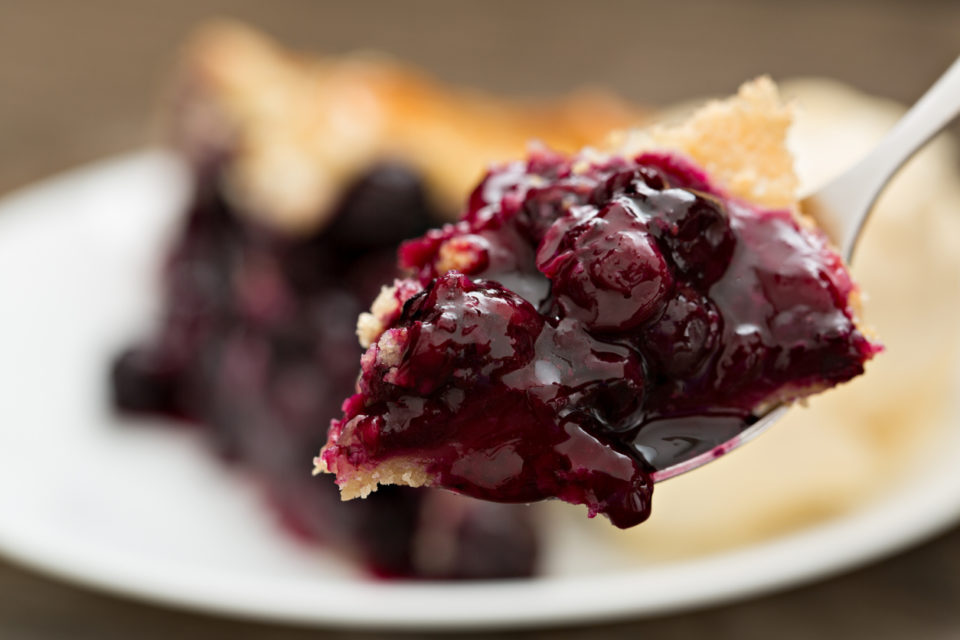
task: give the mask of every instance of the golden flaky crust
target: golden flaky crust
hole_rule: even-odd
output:
[[[792,156],[787,147],[787,134],[792,121],[792,111],[781,100],[773,82],[766,77],[742,85],[737,95],[725,100],[710,102],[677,126],[658,125],[646,130],[637,130],[612,135],[605,151],[587,151],[584,156],[602,161],[606,154],[633,155],[655,150],[670,151],[687,157],[706,170],[712,181],[729,193],[765,207],[790,209],[797,212],[797,180]],[[376,466],[357,468],[340,459],[337,469],[330,469],[318,462],[317,472],[335,472],[344,498],[369,495],[379,484],[392,483],[407,484],[408,478],[418,482],[418,487],[429,483],[430,477],[423,465],[418,469],[416,460],[388,460]],[[358,324],[358,334],[364,346],[371,346],[368,354],[390,353],[390,345],[382,344],[391,334],[383,332],[399,303],[395,288],[385,288],[369,312],[362,314]],[[815,390],[787,393],[775,401],[790,400]],[[353,435],[349,423],[340,435],[340,441],[349,441]]]
[[[432,479],[423,462],[412,458],[393,458],[364,469],[354,467],[349,469],[329,468],[324,460],[318,456],[315,461],[314,475],[321,473],[332,473],[336,474],[341,497],[344,501],[356,498],[365,498],[379,486],[391,484],[418,487],[430,486]],[[344,431],[344,435],[349,435],[349,424]]]
[[[361,346],[366,349],[377,340],[386,328],[385,319],[399,310],[400,303],[396,296],[397,290],[395,285],[383,287],[371,306],[370,312],[361,313],[358,319],[356,332]]]
[[[677,152],[688,157],[705,170],[712,180],[732,194],[768,208],[795,208],[798,184],[792,155],[787,147],[787,135],[793,119],[792,108],[781,100],[775,84],[766,76],[741,85],[737,95],[726,99],[709,102],[685,121],[675,126],[657,125],[645,130],[634,130],[613,136],[613,151],[621,155],[631,155],[651,150],[665,150]]]
[[[284,233],[305,233],[320,227],[343,190],[373,163],[386,159],[402,162],[423,175],[433,198],[453,215],[488,163],[521,156],[529,139],[538,139],[559,150],[571,151],[604,138],[611,131],[642,123],[643,113],[608,94],[588,90],[543,103],[522,103],[462,89],[452,89],[381,55],[361,54],[337,58],[309,58],[288,53],[263,36],[238,24],[220,21],[201,29],[187,46],[178,85],[173,127],[174,142],[193,158],[215,155],[225,159],[224,188],[235,208]]]

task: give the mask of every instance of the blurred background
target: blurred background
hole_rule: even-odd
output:
[[[628,99],[658,105],[701,95],[730,93],[746,78],[767,72],[777,78],[825,74],[872,93],[908,102],[916,98],[956,55],[960,34],[960,3],[950,0],[893,1],[814,0],[795,2],[677,0],[670,2],[475,1],[471,2],[360,0],[344,3],[310,1],[170,0],[164,2],[0,0],[0,189],[5,189],[82,161],[140,145],[157,96],[179,42],[200,19],[223,14],[253,23],[292,47],[335,53],[360,48],[380,49],[427,69],[443,80],[517,94],[553,95],[586,83],[615,89]]]
[[[363,48],[381,49],[427,70],[445,81],[519,95],[554,95],[584,84],[611,88],[632,101],[658,106],[702,95],[730,93],[745,79],[765,72],[775,77],[830,76],[873,94],[909,103],[922,93],[960,52],[960,1],[948,0],[854,2],[823,0],[796,2],[677,0],[666,2],[475,1],[469,2],[361,0],[339,3],[299,0],[248,1],[168,0],[163,2],[0,0],[0,193],[83,162],[143,146],[156,110],[156,103],[180,42],[195,23],[212,16],[231,16],[254,24],[291,47],[333,53]],[[733,606],[630,624],[535,633],[540,638],[632,637],[649,633],[671,638],[808,637],[943,638],[960,636],[960,532],[955,531],[923,547],[865,570],[821,584]],[[121,637],[339,637],[346,635],[284,630],[212,619],[135,604],[61,585],[0,562],[0,638]]]

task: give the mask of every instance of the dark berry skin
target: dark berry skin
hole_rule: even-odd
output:
[[[676,269],[693,284],[702,288],[707,287],[721,278],[726,271],[732,256],[736,241],[722,203],[716,198],[701,193],[680,189],[667,189],[642,199],[638,204],[642,210],[649,212],[654,221],[655,233],[662,244],[668,248],[667,253]]]
[[[111,369],[111,382],[113,386],[117,405],[122,410],[132,412],[160,414],[175,418],[179,418],[183,416],[180,388],[181,371],[175,366],[164,363],[160,355],[147,349],[128,349],[115,360]]]
[[[718,348],[722,330],[722,317],[709,299],[690,288],[680,288],[671,298],[659,316],[645,327],[640,340],[651,364],[666,377],[676,380],[687,379],[696,375],[705,365]]]
[[[703,286],[708,286],[721,277],[729,264],[736,241],[732,232],[722,199],[706,191],[687,188],[671,187],[670,179],[682,181],[681,166],[672,161],[663,168],[656,166],[641,166],[614,174],[597,187],[591,195],[591,203],[601,203],[620,198],[631,202],[636,216],[648,223],[647,231],[659,241],[673,266],[687,278]],[[692,175],[688,182],[699,185],[702,179]]]
[[[592,329],[599,331],[626,331],[640,325],[662,306],[673,286],[673,276],[646,222],[634,212],[630,203],[615,201],[576,224],[569,224],[576,219],[561,218],[548,231],[538,251],[538,269],[551,281],[553,294],[565,316],[576,318]]]
[[[392,353],[387,363],[376,357],[380,344],[370,348],[357,393],[345,405],[344,418],[334,422],[323,458],[332,469],[341,458],[354,466],[370,466],[397,456],[418,456],[439,485],[478,498],[508,502],[552,497],[587,506],[590,514],[603,513],[618,527],[633,526],[648,517],[652,488],[651,471],[728,440],[753,421],[756,406],[806,388],[831,386],[855,376],[879,349],[858,331],[849,301],[854,284],[823,236],[801,226],[790,212],[757,210],[711,186],[703,172],[674,156],[658,155],[591,161],[538,152],[529,159],[493,170],[473,192],[462,220],[402,245],[399,263],[424,292],[411,299],[380,340]]]
[[[341,253],[364,252],[377,249],[393,250],[400,241],[420,235],[435,223],[436,218],[432,215],[424,185],[414,172],[402,166],[387,164],[372,169],[345,193],[331,225],[324,230],[323,237],[328,243],[341,249]]]

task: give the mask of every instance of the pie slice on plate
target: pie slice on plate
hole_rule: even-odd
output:
[[[206,434],[219,453],[258,481],[286,527],[303,540],[320,542],[380,575],[446,578],[497,578],[531,574],[537,566],[538,528],[533,510],[472,500],[449,493],[394,487],[364,503],[342,504],[332,479],[317,481],[306,471],[343,399],[354,388],[361,351],[354,334],[355,317],[375,298],[381,282],[394,276],[396,245],[454,217],[453,201],[464,197],[489,158],[519,156],[531,137],[571,150],[643,118],[639,111],[610,96],[586,93],[539,103],[524,103],[443,85],[381,55],[352,55],[339,58],[313,58],[292,54],[243,26],[225,22],[203,28],[188,45],[166,114],[167,140],[192,171],[195,191],[165,257],[161,311],[154,334],[120,356],[111,371],[116,403],[125,412],[169,415]]]

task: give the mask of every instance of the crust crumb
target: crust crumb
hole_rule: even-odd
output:
[[[391,484],[418,487],[430,486],[433,479],[421,462],[410,458],[395,458],[382,462],[371,468],[343,468],[339,465],[336,471],[329,469],[322,456],[315,459],[314,475],[321,473],[336,473],[342,501],[366,497],[377,489],[379,485]]]
[[[360,343],[363,348],[369,348],[371,344],[377,341],[385,329],[384,319],[396,312],[400,305],[397,295],[397,285],[384,285],[372,304],[370,312],[364,312],[359,315],[356,332]]]

